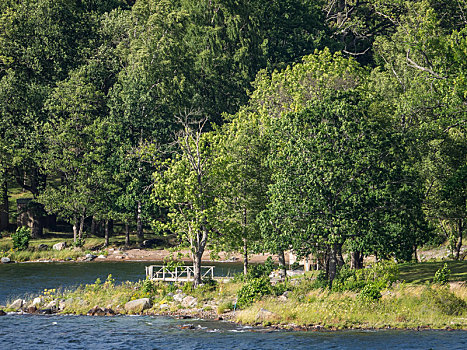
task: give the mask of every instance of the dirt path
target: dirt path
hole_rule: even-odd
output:
[[[148,250],[138,249],[122,250],[109,248],[107,259],[97,259],[95,260],[120,261],[162,261],[171,256],[178,260],[187,261],[191,261],[191,257],[188,250],[183,250],[179,252],[171,252],[167,250]],[[219,256],[211,256],[211,251],[206,251],[203,255],[202,260],[206,262],[212,261],[233,262],[243,262],[243,255],[236,253],[230,253],[222,252],[217,255]],[[250,256],[249,257],[249,262],[254,263],[263,263],[270,255],[277,262],[277,257],[270,254],[255,254]]]

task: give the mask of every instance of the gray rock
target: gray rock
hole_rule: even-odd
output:
[[[186,296],[183,300],[182,302],[182,306],[185,307],[195,307],[197,304],[197,298],[191,296]]]
[[[104,255],[100,255],[96,258],[101,259],[105,259],[108,258]]]
[[[58,251],[65,249],[66,247],[66,242],[60,242],[58,243],[53,245],[52,249],[55,250],[60,250]]]
[[[5,312],[3,311],[5,310],[0,309],[0,316],[4,316],[8,314]]]
[[[174,295],[174,293],[170,292],[166,295],[169,297],[173,297]]]
[[[2,257],[1,259],[1,263],[10,263],[11,261],[11,259],[7,257]]]
[[[149,298],[142,298],[136,300],[130,301],[125,304],[124,307],[127,312],[134,313],[142,312],[143,310],[151,308],[152,304]]]
[[[169,308],[169,304],[161,304],[160,307],[162,309],[164,309]]]
[[[58,301],[56,300],[54,300],[50,302],[45,306],[44,310],[45,309],[56,309],[57,307]]]
[[[182,294],[183,293],[182,289],[177,289],[176,292],[176,294]]]
[[[51,248],[46,244],[40,244],[37,246],[37,250],[41,251],[48,250]]]
[[[179,302],[181,303],[186,296],[184,293],[180,293],[182,294],[177,294],[173,295],[173,297],[174,301]]]
[[[19,309],[25,304],[25,301],[22,299],[18,299],[16,300],[12,303],[9,306],[9,308],[18,310]]]
[[[31,306],[35,306],[39,305],[43,302],[42,298],[38,297],[37,297],[35,298],[34,298],[32,303]]]

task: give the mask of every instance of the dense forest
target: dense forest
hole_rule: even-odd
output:
[[[0,3],[0,193],[3,211],[8,213],[8,184],[15,183],[32,194],[37,215],[54,214],[73,225],[75,242],[82,241],[85,219],[91,217],[108,223],[114,220],[135,228],[141,238],[144,226],[160,234],[177,233],[192,250],[196,268],[206,248],[252,252],[268,252],[282,256],[290,249],[300,256],[319,255],[325,263],[328,279],[333,279],[345,250],[351,257],[352,267],[359,268],[364,255],[408,261],[415,258],[416,248],[428,243],[448,243],[456,259],[460,258],[467,213],[467,1],[331,0],[5,0]]]

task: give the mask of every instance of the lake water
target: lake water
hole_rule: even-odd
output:
[[[226,322],[199,320],[179,320],[166,317],[134,316],[99,317],[47,315],[9,315],[0,317],[0,350],[34,349],[179,349],[354,349],[467,349],[467,331],[395,331],[389,330],[375,331],[303,332],[272,331],[268,329],[245,327]],[[45,288],[71,287],[84,283],[92,283],[98,278],[104,280],[110,272],[117,281],[131,280],[136,281],[145,278],[144,266],[151,264],[147,262],[101,262],[97,263],[56,263],[0,264],[0,304],[26,294],[36,294]],[[241,264],[223,264],[217,264],[217,275],[227,275],[241,270]],[[192,324],[195,329],[180,329],[187,323]]]
[[[201,349],[205,350],[214,349],[387,349],[467,349],[467,332],[457,331],[352,331],[330,332],[298,332],[270,331],[262,329],[238,326],[227,322],[219,322],[196,320],[177,320],[165,317],[134,316],[100,317],[72,316],[53,316],[10,315],[0,317],[0,348],[5,349],[161,349]],[[189,322],[196,329],[180,329]]]

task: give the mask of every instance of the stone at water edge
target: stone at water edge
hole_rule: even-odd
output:
[[[183,299],[182,304],[182,306],[185,307],[195,307],[197,304],[197,298],[191,296],[187,296]]]
[[[62,250],[66,248],[66,242],[60,242],[58,243],[53,245],[52,249],[54,250],[58,250],[58,251]]]
[[[12,262],[11,261],[11,259],[7,257],[2,257],[1,259],[1,263],[5,263],[4,264]]]
[[[5,310],[0,309],[0,316],[4,316],[8,314],[4,311]]]
[[[22,299],[18,299],[16,300],[8,306],[10,307],[9,308],[13,309],[17,309],[16,310],[21,308],[25,303],[26,302]]]
[[[42,303],[42,301],[43,301],[41,297],[37,297],[35,298],[34,298],[32,303],[31,306],[36,306]]]
[[[142,298],[140,299],[134,300],[127,302],[124,306],[125,310],[128,312],[142,312],[143,310],[151,308],[152,304],[149,298]]]
[[[105,259],[108,258],[104,255],[100,255],[96,258],[101,259]]]

